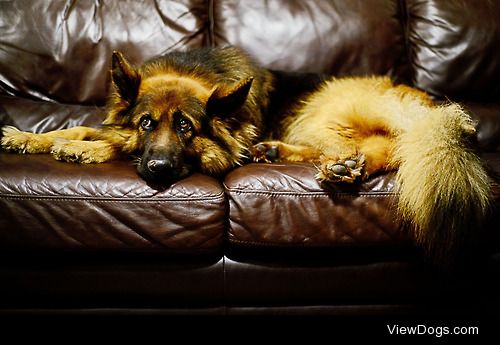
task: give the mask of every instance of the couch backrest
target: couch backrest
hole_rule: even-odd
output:
[[[67,103],[80,103],[103,104],[109,80],[108,72],[112,50],[124,51],[131,61],[140,62],[148,58],[161,54],[174,47],[203,46],[205,22],[201,14],[206,12],[204,1],[199,1],[199,8],[187,1],[122,1],[116,0],[72,1],[20,0],[22,1],[0,2],[0,60],[1,86],[3,91],[12,94]]]
[[[395,78],[415,85],[438,96],[467,99],[478,98],[498,101],[500,89],[500,1],[461,0],[457,1],[422,0],[253,0],[249,1],[227,0],[164,0],[130,1],[115,0],[73,1],[20,0],[0,2],[0,93],[64,103],[100,105],[104,103],[109,82],[109,64],[112,50],[122,50],[135,64],[171,50],[205,46],[237,45],[245,49],[266,67],[289,70],[323,72],[339,75],[389,74]]]
[[[402,65],[400,59],[405,55],[403,28],[399,19],[401,15],[398,1],[377,0],[325,1],[284,1],[280,0],[260,1],[215,1],[214,14],[214,45],[230,44],[239,46],[250,52],[262,65],[277,69],[328,73],[338,75],[389,74],[399,74],[394,70]]]
[[[458,99],[476,99],[500,101],[500,0],[455,0],[451,1],[441,0],[424,1],[420,0],[406,0],[406,34],[408,42],[408,52],[411,62],[413,82],[416,86],[439,96],[446,96]]]

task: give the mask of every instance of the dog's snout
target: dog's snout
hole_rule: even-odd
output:
[[[182,153],[172,150],[160,149],[153,147],[146,150],[140,160],[140,164],[136,167],[139,175],[149,182],[160,183],[171,183],[177,181],[186,176],[191,172],[191,165],[185,161],[185,158]]]
[[[150,160],[147,164],[148,169],[153,172],[159,172],[163,171],[168,168],[171,168],[172,166],[171,162],[167,160],[156,159],[154,160]]]

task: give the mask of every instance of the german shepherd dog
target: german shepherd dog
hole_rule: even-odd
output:
[[[471,148],[475,132],[473,121],[458,104],[436,105],[426,93],[404,85],[395,85],[388,77],[327,78],[311,75],[297,75],[267,70],[256,65],[244,52],[232,47],[170,53],[137,67],[132,65],[118,52],[113,53],[111,75],[112,85],[102,128],[77,127],[40,134],[22,132],[12,127],[4,127],[1,144],[4,149],[20,153],[51,153],[56,159],[82,163],[101,163],[123,156],[138,156],[137,171],[146,181],[172,183],[196,171],[220,177],[229,170],[251,160],[258,162],[310,162],[318,167],[316,178],[324,184],[361,182],[374,174],[396,169],[399,186],[398,212],[404,224],[409,224],[417,241],[440,260],[449,256],[486,217],[491,203],[489,180],[481,161]]]

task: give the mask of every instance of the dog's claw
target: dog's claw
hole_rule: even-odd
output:
[[[277,144],[271,143],[262,142],[257,144],[253,146],[252,152],[253,162],[260,162],[271,163],[275,162],[279,160],[279,148]]]

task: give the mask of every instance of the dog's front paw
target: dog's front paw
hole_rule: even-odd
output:
[[[72,162],[85,164],[96,163],[101,163],[112,159],[114,155],[114,148],[108,143],[101,141],[68,140],[62,139],[56,139],[52,148],[51,153],[55,159],[68,162]]]
[[[45,153],[50,152],[53,143],[51,139],[39,134],[24,132],[12,126],[3,126],[2,131],[1,146],[4,150],[23,154],[32,153]]]
[[[62,161],[70,162],[83,163],[93,163],[91,155],[88,151],[87,147],[86,142],[77,142],[69,140],[61,139],[55,140],[51,153],[55,159]]]
[[[268,141],[270,142],[262,142],[257,144],[253,146],[251,154],[254,162],[258,162],[271,163],[279,161],[280,155],[279,142]]]
[[[323,159],[317,173],[316,178],[319,182],[334,183],[340,182],[349,183],[353,183],[358,179],[363,177],[364,171],[365,159],[363,155],[354,157],[350,157],[346,159]]]

